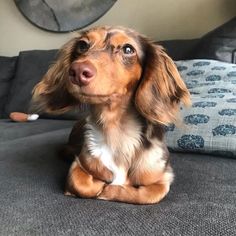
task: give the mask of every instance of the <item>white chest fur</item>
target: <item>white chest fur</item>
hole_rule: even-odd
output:
[[[120,133],[119,141],[115,140],[118,138],[113,135],[116,145],[112,145],[106,138],[101,130],[95,125],[88,120],[86,125],[85,138],[86,143],[91,156],[95,158],[99,158],[103,165],[107,167],[113,174],[113,180],[112,184],[117,185],[123,185],[126,181],[127,176],[127,172],[124,167],[124,166],[116,164],[115,158],[119,158],[119,155],[124,155],[128,160],[129,156],[126,154],[132,155],[136,146],[140,144],[140,136],[139,127],[136,127],[136,133],[135,131],[137,137],[130,137],[130,136],[130,132],[126,134],[123,131],[121,135]],[[127,138],[131,143],[127,144],[126,139],[125,141],[125,136],[129,136]],[[116,148],[113,147],[116,146]]]

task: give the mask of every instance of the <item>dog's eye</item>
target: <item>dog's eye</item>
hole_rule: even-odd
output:
[[[123,53],[126,54],[132,54],[136,51],[135,50],[133,46],[129,44],[125,44],[122,49]]]
[[[77,49],[79,53],[83,53],[87,51],[88,51],[89,47],[90,47],[89,43],[84,40],[79,40],[76,45],[76,49]]]

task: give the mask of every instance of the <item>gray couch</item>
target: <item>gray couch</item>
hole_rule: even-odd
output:
[[[32,51],[22,52],[16,57],[0,57],[0,192],[0,235],[122,235],[202,235],[236,235],[236,160],[219,156],[211,156],[194,153],[171,153],[171,160],[176,176],[175,180],[167,197],[160,204],[139,206],[129,204],[67,197],[62,194],[69,164],[58,158],[58,150],[66,143],[72,127],[80,113],[69,113],[62,116],[51,116],[47,114],[42,114],[39,120],[34,122],[20,123],[11,122],[8,118],[9,113],[15,111],[27,112],[31,96],[31,89],[40,79],[46,71],[49,64],[55,59],[56,49],[47,51]],[[166,47],[168,52],[174,59],[209,58],[230,62],[234,60],[234,54],[236,47],[236,17],[230,22],[200,39],[159,42]]]

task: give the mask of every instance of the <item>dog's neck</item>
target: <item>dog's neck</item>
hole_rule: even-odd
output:
[[[132,116],[138,116],[138,114],[131,101],[132,98],[131,93],[130,95],[124,96],[123,97],[113,101],[102,104],[98,104],[94,105],[91,106],[91,121],[97,125],[104,130],[117,127],[121,127],[125,122],[126,118]]]
[[[100,141],[101,146],[105,145],[112,153],[116,156],[115,162],[123,166],[127,164],[134,156],[136,151],[140,148],[142,141],[142,128],[141,119],[139,114],[132,103],[131,98],[125,97],[118,101],[107,104],[93,105],[91,107],[91,113],[87,120],[88,133],[89,133],[88,137],[93,137],[92,140],[96,140]]]

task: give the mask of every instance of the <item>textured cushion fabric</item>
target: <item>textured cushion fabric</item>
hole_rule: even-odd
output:
[[[183,127],[178,128],[173,125],[168,127],[167,138],[167,144],[171,149],[181,151],[202,152],[233,157],[236,157],[236,74],[236,65],[212,60],[190,60],[186,61],[177,61],[176,64],[191,94],[192,102],[192,107],[189,109],[182,108],[181,115],[185,124]]]
[[[13,83],[12,84],[5,111],[8,116],[12,112],[27,112],[32,95],[31,93],[33,88],[41,79],[48,69],[49,65],[55,60],[56,50],[36,50],[32,51],[26,51],[19,54],[16,71]]]
[[[0,59],[0,118],[3,118],[4,116],[3,112],[7,99],[11,84],[13,76],[14,76],[15,68],[15,66],[17,58],[15,57],[5,57],[1,56]]]
[[[201,38],[199,45],[196,48],[196,50],[194,54],[195,58],[204,59],[213,59],[228,62],[236,63],[236,17],[235,17],[223,25],[212,31],[207,34]]]
[[[69,166],[56,158],[56,151],[67,139],[70,129],[61,129],[44,134],[40,134],[9,141],[8,145],[0,143],[0,187],[1,191],[0,200],[0,214],[1,220],[0,235],[136,235],[179,235],[183,236],[196,235],[236,235],[236,207],[235,203],[236,199],[236,179],[235,175],[236,167],[236,160],[221,158],[216,159],[207,155],[171,154],[171,160],[176,176],[175,180],[167,197],[159,204],[142,206],[89,199],[82,199],[64,196],[63,191],[65,180]]]

